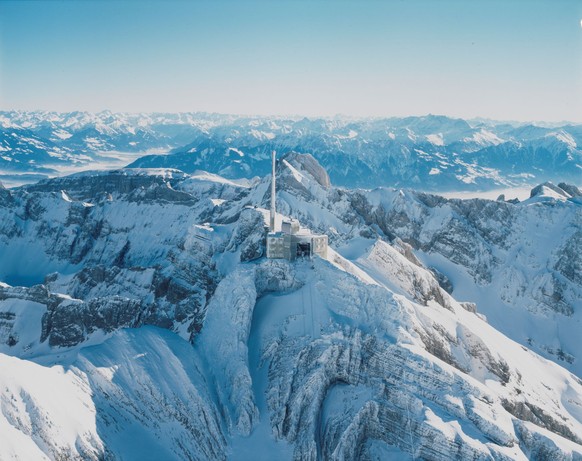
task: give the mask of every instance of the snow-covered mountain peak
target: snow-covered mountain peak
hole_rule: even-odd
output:
[[[552,200],[562,200],[562,201],[582,196],[581,191],[576,186],[563,183],[561,183],[557,186],[550,182],[546,182],[539,185],[532,189],[530,193],[530,199],[525,202],[530,203],[535,201]]]
[[[499,145],[505,141],[502,139],[493,132],[485,128],[481,128],[480,130],[476,132],[470,137],[464,138],[464,142],[473,142],[478,145],[483,147],[491,145]]]
[[[582,374],[579,338],[582,258],[580,191],[574,186],[542,184],[539,194],[567,195],[566,199],[537,204],[482,200],[453,200],[408,189],[385,188],[352,190],[333,186],[326,171],[313,155],[292,153],[279,157],[277,168],[277,216],[298,219],[304,227],[329,236],[328,259],[266,260],[265,256],[266,219],[271,177],[240,182],[199,170],[192,174],[170,169],[128,169],[72,175],[0,192],[0,358],[11,375],[0,373],[2,393],[0,411],[0,457],[96,459],[201,459],[254,458],[259,445],[268,459],[446,459],[576,459],[582,457]],[[46,389],[29,381],[31,376],[41,377],[72,398],[57,394],[54,402],[47,401]],[[220,150],[231,159],[250,159],[252,151],[237,147],[244,155]],[[187,155],[191,163],[211,153],[198,150]]]
[[[578,147],[576,142],[573,136],[567,132],[563,130],[558,130],[560,131],[549,133],[545,136],[548,137],[554,137],[568,146],[573,149],[575,149]]]
[[[308,154],[299,154],[294,152],[290,152],[281,157],[277,171],[277,176],[282,188],[289,189],[295,189],[304,193],[314,194],[318,196],[325,195],[331,186],[330,180],[328,174],[314,158]]]

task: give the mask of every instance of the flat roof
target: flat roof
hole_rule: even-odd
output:
[[[303,238],[308,237],[317,237],[328,236],[325,234],[317,234],[306,231],[302,231],[295,233],[292,234],[280,231],[276,231],[278,232],[270,232],[269,231],[268,236],[274,237],[278,237],[286,235],[294,236]]]

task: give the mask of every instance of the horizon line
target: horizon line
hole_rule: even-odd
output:
[[[462,116],[434,113],[398,115],[356,115],[340,113],[329,115],[318,115],[271,113],[267,114],[249,113],[222,112],[203,110],[179,111],[154,110],[142,111],[119,111],[110,109],[90,110],[83,109],[67,110],[37,109],[13,109],[0,109],[0,113],[40,113],[65,114],[82,113],[96,115],[107,113],[125,115],[184,115],[189,114],[194,115],[198,114],[202,115],[223,116],[257,119],[266,118],[285,119],[332,120],[337,119],[366,120],[381,120],[415,118],[434,117],[442,117],[454,120],[489,122],[516,124],[542,124],[563,126],[570,125],[582,125],[582,121],[564,119],[560,120],[536,119],[504,119],[478,115],[470,116]]]

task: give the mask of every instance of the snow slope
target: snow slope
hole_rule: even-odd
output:
[[[153,328],[119,331],[101,345],[83,348],[69,363],[61,365],[58,354],[53,354],[47,365],[0,354],[2,369],[11,371],[0,375],[2,395],[0,459],[34,460],[39,459],[122,459],[126,460],[217,459],[224,457],[224,435],[196,357],[189,343],[166,331]]]

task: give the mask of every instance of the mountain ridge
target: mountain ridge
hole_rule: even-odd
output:
[[[489,122],[475,122],[434,115],[415,117],[376,119],[246,117],[198,113],[170,114],[59,113],[43,112],[0,112],[0,180],[13,181],[23,174],[55,176],[64,170],[86,169],[105,163],[118,166],[178,168],[188,173],[204,170],[232,179],[248,178],[269,173],[269,151],[294,151],[312,154],[327,170],[333,182],[339,186],[372,188],[379,186],[408,187],[430,191],[459,190],[484,190],[502,187],[533,186],[544,181],[582,183],[582,129],[575,125],[551,126],[517,125]]]
[[[402,189],[350,190],[333,186],[314,157],[291,152],[277,162],[277,205],[280,215],[294,217],[311,230],[329,235],[329,258],[290,262],[265,259],[265,235],[270,197],[270,177],[239,183],[202,173],[191,175],[175,170],[130,169],[73,175],[0,192],[0,281],[34,276],[27,286],[0,285],[0,359],[12,369],[12,378],[0,371],[0,381],[8,391],[0,411],[0,425],[20,437],[21,444],[0,443],[5,456],[87,459],[143,459],[145,452],[171,459],[233,459],[263,446],[271,459],[381,459],[394,452],[402,459],[579,459],[582,455],[582,385],[575,331],[582,315],[575,303],[582,293],[577,275],[580,264],[581,201],[574,187],[541,185],[526,202],[449,199]],[[53,380],[56,388],[76,397],[70,405],[62,393],[49,405],[44,388],[28,382],[33,375]],[[527,328],[531,343],[516,330],[502,328],[510,314],[532,323],[539,317],[542,329]],[[56,414],[62,407],[83,417],[82,434],[65,430],[71,420]],[[544,223],[553,239],[528,231],[533,223]],[[506,300],[485,299],[482,294],[499,292]],[[552,338],[557,324],[563,335]]]

